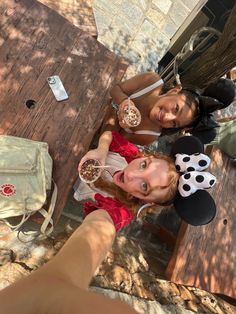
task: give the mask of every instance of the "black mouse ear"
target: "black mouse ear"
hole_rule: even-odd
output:
[[[217,99],[211,97],[205,96],[199,96],[199,104],[200,114],[202,115],[206,114],[211,113],[217,110],[220,110],[226,107],[226,105]]]
[[[218,102],[223,104],[223,107],[219,109],[224,108],[231,104],[234,100],[236,96],[236,85],[232,80],[223,78],[221,78],[216,81],[208,85],[205,89],[202,94],[203,96],[207,96],[215,99],[219,101]]]
[[[192,136],[184,136],[179,138],[173,143],[171,151],[171,156],[174,157],[175,157],[176,154],[186,154],[190,155],[196,153],[204,153],[204,147],[200,140],[196,137]]]
[[[174,205],[177,212],[182,219],[189,224],[194,226],[198,226],[207,224],[213,220],[216,214],[216,206],[214,200],[208,192],[204,190],[199,190],[191,195],[187,197],[183,197],[178,193],[174,201]]]

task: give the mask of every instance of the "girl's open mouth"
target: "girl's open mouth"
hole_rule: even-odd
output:
[[[124,173],[121,169],[120,171],[117,171],[113,176],[113,182],[115,183],[119,183],[117,184],[121,183],[124,183]]]
[[[159,113],[158,111],[155,115],[155,118],[158,123],[162,122],[162,119],[163,113],[162,109],[159,109]]]

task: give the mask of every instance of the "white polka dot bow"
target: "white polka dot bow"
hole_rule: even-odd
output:
[[[209,165],[211,161],[207,155],[200,153],[196,153],[191,155],[183,154],[176,154],[176,159],[175,164],[178,171],[184,173],[180,177],[179,182],[178,189],[182,197],[186,197],[194,193],[200,189],[207,189],[212,187],[216,182],[216,177],[208,172],[203,172],[202,170],[206,169]]]

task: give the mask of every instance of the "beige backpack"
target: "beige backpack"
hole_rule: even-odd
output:
[[[52,194],[51,201],[48,211],[43,209],[47,196],[47,190],[51,190],[52,174],[52,160],[48,152],[48,144],[43,142],[39,142],[22,138],[4,135],[0,136],[0,137],[0,221],[3,221],[15,231],[19,229],[29,218],[31,216],[37,212],[40,212],[45,218],[40,230],[44,234],[50,234],[53,230],[53,223],[52,216],[55,205],[57,194],[57,188],[54,183],[54,190]],[[20,222],[14,226],[6,219],[15,216],[22,216]]]

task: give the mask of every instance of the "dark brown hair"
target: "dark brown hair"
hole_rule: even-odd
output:
[[[193,115],[193,119],[191,123],[183,127],[189,127],[193,125],[196,121],[198,118],[200,113],[199,110],[199,99],[197,94],[191,91],[184,89],[183,89],[178,93],[185,95],[186,99],[185,102],[187,105],[192,111]]]

